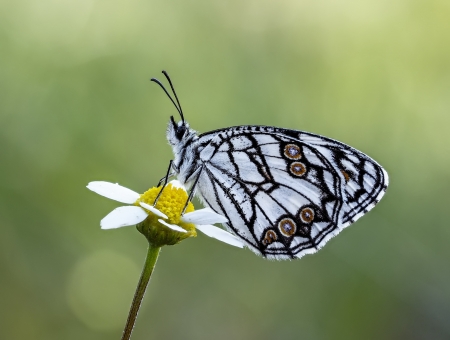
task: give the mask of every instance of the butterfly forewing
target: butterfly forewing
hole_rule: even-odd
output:
[[[240,126],[210,132],[199,136],[199,155],[202,166],[197,189],[198,196],[211,208],[228,218],[227,228],[243,239],[253,251],[266,257],[278,259],[301,257],[306,254],[316,252],[332,237],[373,207],[381,198],[387,186],[388,177],[381,166],[364,154],[342,143],[320,136],[299,131],[259,126]]]

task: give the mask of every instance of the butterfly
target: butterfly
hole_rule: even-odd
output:
[[[177,123],[171,115],[166,135],[174,154],[165,181],[175,174],[180,182],[191,188],[189,199],[195,194],[202,203],[228,219],[224,226],[243,241],[250,250],[266,258],[281,260],[298,258],[316,252],[341,231],[373,208],[383,196],[388,186],[388,173],[375,161],[363,153],[347,145],[332,139],[304,131],[257,125],[235,126],[199,134],[190,127],[184,116],[170,77],[163,71],[172,89],[176,102],[158,79],[150,79],[159,84],[175,106],[182,119]]]

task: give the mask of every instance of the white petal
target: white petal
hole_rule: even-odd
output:
[[[192,223],[202,225],[218,223],[228,222],[227,218],[215,212],[210,208],[205,208],[203,209],[197,210],[186,214],[182,216],[181,221],[188,223]]]
[[[97,193],[98,194],[108,198],[114,200],[124,203],[131,204],[135,202],[141,196],[135,192],[116,183],[116,184],[108,182],[100,181],[96,181],[94,182],[90,182],[87,186],[87,188]]]
[[[208,236],[216,239],[223,242],[237,247],[242,248],[244,247],[244,243],[238,238],[230,233],[220,228],[216,227],[212,225],[197,225],[196,228]]]
[[[141,222],[147,218],[148,214],[142,208],[135,206],[123,206],[115,209],[105,217],[101,220],[100,224],[102,229],[112,229],[121,227],[135,225]]]
[[[181,184],[181,182],[177,180],[173,180],[168,183],[169,184],[170,184],[175,188],[180,188],[186,191],[186,190],[183,184]]]
[[[187,231],[180,227],[176,225],[172,224],[170,224],[160,219],[158,219],[159,222],[164,225],[171,229],[173,229],[173,230],[181,232],[186,233]]]
[[[163,213],[159,210],[152,206],[143,202],[139,202],[140,205],[144,208],[150,211],[156,215],[163,218],[168,219],[168,217]]]

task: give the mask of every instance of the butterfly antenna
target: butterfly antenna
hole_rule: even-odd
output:
[[[175,90],[171,80],[168,74],[164,69],[162,72],[164,74],[170,85],[173,93],[178,104],[179,109],[179,113],[184,124],[184,121],[185,123],[184,116],[182,110],[181,105],[178,98]]]
[[[184,123],[184,119],[182,113],[181,108],[179,108],[173,99],[164,86],[159,80],[155,78],[151,78],[150,80],[156,83],[162,88],[173,104],[176,108],[182,118],[182,119]],[[177,100],[178,102],[178,99]]]

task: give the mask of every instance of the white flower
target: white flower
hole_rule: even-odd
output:
[[[99,181],[88,183],[87,188],[95,192],[100,195],[119,202],[128,204],[131,206],[123,206],[115,209],[100,221],[101,229],[112,229],[127,226],[132,226],[144,221],[149,215],[153,214],[157,216],[160,225],[181,233],[186,233],[187,231],[178,225],[174,224],[168,222],[169,218],[165,213],[144,201],[144,195],[140,195],[136,192],[114,183]],[[196,229],[208,236],[237,247],[243,248],[244,244],[241,240],[232,234],[220,228],[214,226],[211,224],[227,222],[226,218],[209,208],[205,208],[198,210],[186,213],[179,218],[181,223],[189,223],[194,224]],[[175,191],[180,187],[185,195],[186,191],[179,181],[172,181],[164,188],[164,192],[169,189]],[[131,205],[137,203],[141,206]]]

